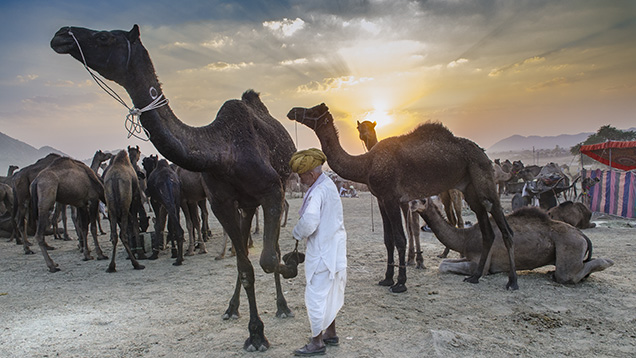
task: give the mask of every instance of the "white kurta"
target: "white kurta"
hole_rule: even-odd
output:
[[[293,236],[298,240],[307,239],[307,245],[305,263],[306,284],[305,301],[312,330],[312,336],[316,336],[330,325],[333,321],[344,302],[344,291],[346,283],[346,234],[344,226],[342,204],[337,188],[331,179],[323,173],[310,188],[306,195],[301,209],[299,221],[293,231]]]

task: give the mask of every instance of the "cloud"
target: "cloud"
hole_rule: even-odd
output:
[[[450,68],[451,68],[459,66],[468,62],[468,59],[462,58],[460,58],[456,60],[451,62],[446,66]]]
[[[346,90],[359,84],[371,81],[373,81],[373,78],[366,77],[358,78],[354,76],[343,76],[336,78],[325,78],[322,82],[314,81],[302,85],[297,88],[297,92],[301,93],[305,93],[326,92],[334,90]]]
[[[298,31],[304,28],[305,23],[302,19],[298,18],[292,20],[285,18],[283,20],[277,21],[272,21],[264,22],[263,25],[266,28],[270,30],[277,36],[282,38],[289,37],[293,35]]]
[[[539,56],[535,56],[526,59],[520,62],[515,63],[511,65],[491,70],[488,76],[491,77],[497,77],[505,73],[510,72],[520,72],[524,70],[528,67],[538,63],[544,62],[546,60],[545,57]]]

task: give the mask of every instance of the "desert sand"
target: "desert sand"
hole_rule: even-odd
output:
[[[373,197],[368,193],[361,193],[361,198],[343,198],[345,221],[348,237],[348,279],[345,304],[337,319],[340,346],[328,348],[326,357],[581,357],[585,356],[632,357],[636,355],[636,285],[634,281],[636,254],[636,221],[594,215],[595,228],[584,231],[594,244],[594,257],[611,258],[616,264],[576,285],[563,285],[553,282],[549,274],[553,266],[519,273],[519,291],[506,291],[507,274],[484,276],[478,284],[465,283],[462,276],[439,273],[437,268],[442,259],[435,257],[444,249],[432,233],[420,232],[426,269],[407,268],[407,292],[395,295],[377,284],[384,276],[386,259],[380,215]],[[3,238],[0,244],[0,357],[285,357],[306,343],[310,333],[304,302],[304,272],[301,264],[298,277],[283,281],[285,296],[296,317],[283,319],[276,318],[274,276],[263,272],[258,263],[262,243],[260,234],[254,235],[255,246],[249,253],[255,268],[258,307],[271,347],[267,352],[248,353],[243,350],[249,316],[245,293],[241,293],[240,319],[224,321],[221,317],[227,307],[236,279],[235,258],[214,260],[223,243],[220,225],[211,219],[213,238],[207,244],[210,253],[186,257],[183,267],[173,266],[167,249],[157,261],[142,261],[146,270],[136,271],[125,258],[123,247],[118,246],[117,273],[107,273],[108,261],[83,261],[75,241],[56,241],[47,236],[47,241],[58,248],[50,253],[62,271],[49,274],[41,254],[24,255],[20,246]],[[292,251],[294,243],[291,233],[302,199],[293,197],[287,226],[282,228],[280,243],[282,252]],[[108,235],[101,235],[99,242],[109,257],[112,249]],[[475,223],[473,212],[464,208],[465,220]],[[503,207],[510,211],[510,197],[503,197]]]

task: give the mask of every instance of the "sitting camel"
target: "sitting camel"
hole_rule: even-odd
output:
[[[564,284],[573,284],[579,282],[594,272],[601,271],[613,265],[613,260],[599,258],[592,259],[592,243],[580,230],[562,222],[551,220],[541,209],[534,207],[524,207],[507,216],[507,221],[514,232],[515,262],[517,270],[530,270],[547,265],[555,265],[554,281]],[[439,271],[467,275],[471,275],[477,267],[482,251],[481,234],[476,226],[464,229],[453,228],[444,221],[438,208],[429,200],[415,200],[410,203],[412,210],[418,212],[427,222],[436,236],[444,245],[460,252],[464,258],[454,260],[446,259],[440,264]],[[500,234],[497,232],[488,261],[484,267],[483,275],[509,271],[508,256]]]
[[[56,202],[66,205],[76,206],[78,216],[78,231],[85,261],[93,259],[88,248],[87,239],[89,224],[96,220],[99,201],[105,201],[104,194],[104,187],[94,171],[81,162],[67,157],[61,157],[52,161],[50,165],[43,169],[31,183],[31,206],[33,214],[37,221],[36,239],[50,272],[59,271],[58,265],[51,259],[48,253],[49,247],[46,243],[44,237],[48,224],[48,216]],[[98,259],[109,259],[104,256],[98,242],[96,225],[91,225],[91,230]]]
[[[582,203],[578,202],[566,201],[557,206],[550,208],[547,212],[551,219],[565,222],[580,229],[595,228],[596,224],[590,221],[592,213],[588,207]]]
[[[118,239],[117,229],[119,225],[119,236],[133,266],[137,271],[146,267],[139,264],[134,254],[135,252],[140,259],[145,258],[145,256],[139,235],[139,224],[137,220],[137,216],[139,208],[142,204],[140,190],[137,175],[129,159],[127,152],[122,150],[112,159],[111,164],[104,175],[104,181],[105,199],[108,209],[110,225],[110,232],[111,242],[113,246],[112,257],[107,272],[116,272],[116,262],[115,262]],[[134,252],[130,247],[129,241],[135,242]]]

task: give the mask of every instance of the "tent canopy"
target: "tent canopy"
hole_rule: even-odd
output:
[[[613,168],[621,169],[626,171],[636,169],[636,141],[608,141],[603,143],[588,145],[582,145],[580,148],[580,152],[596,160]]]

